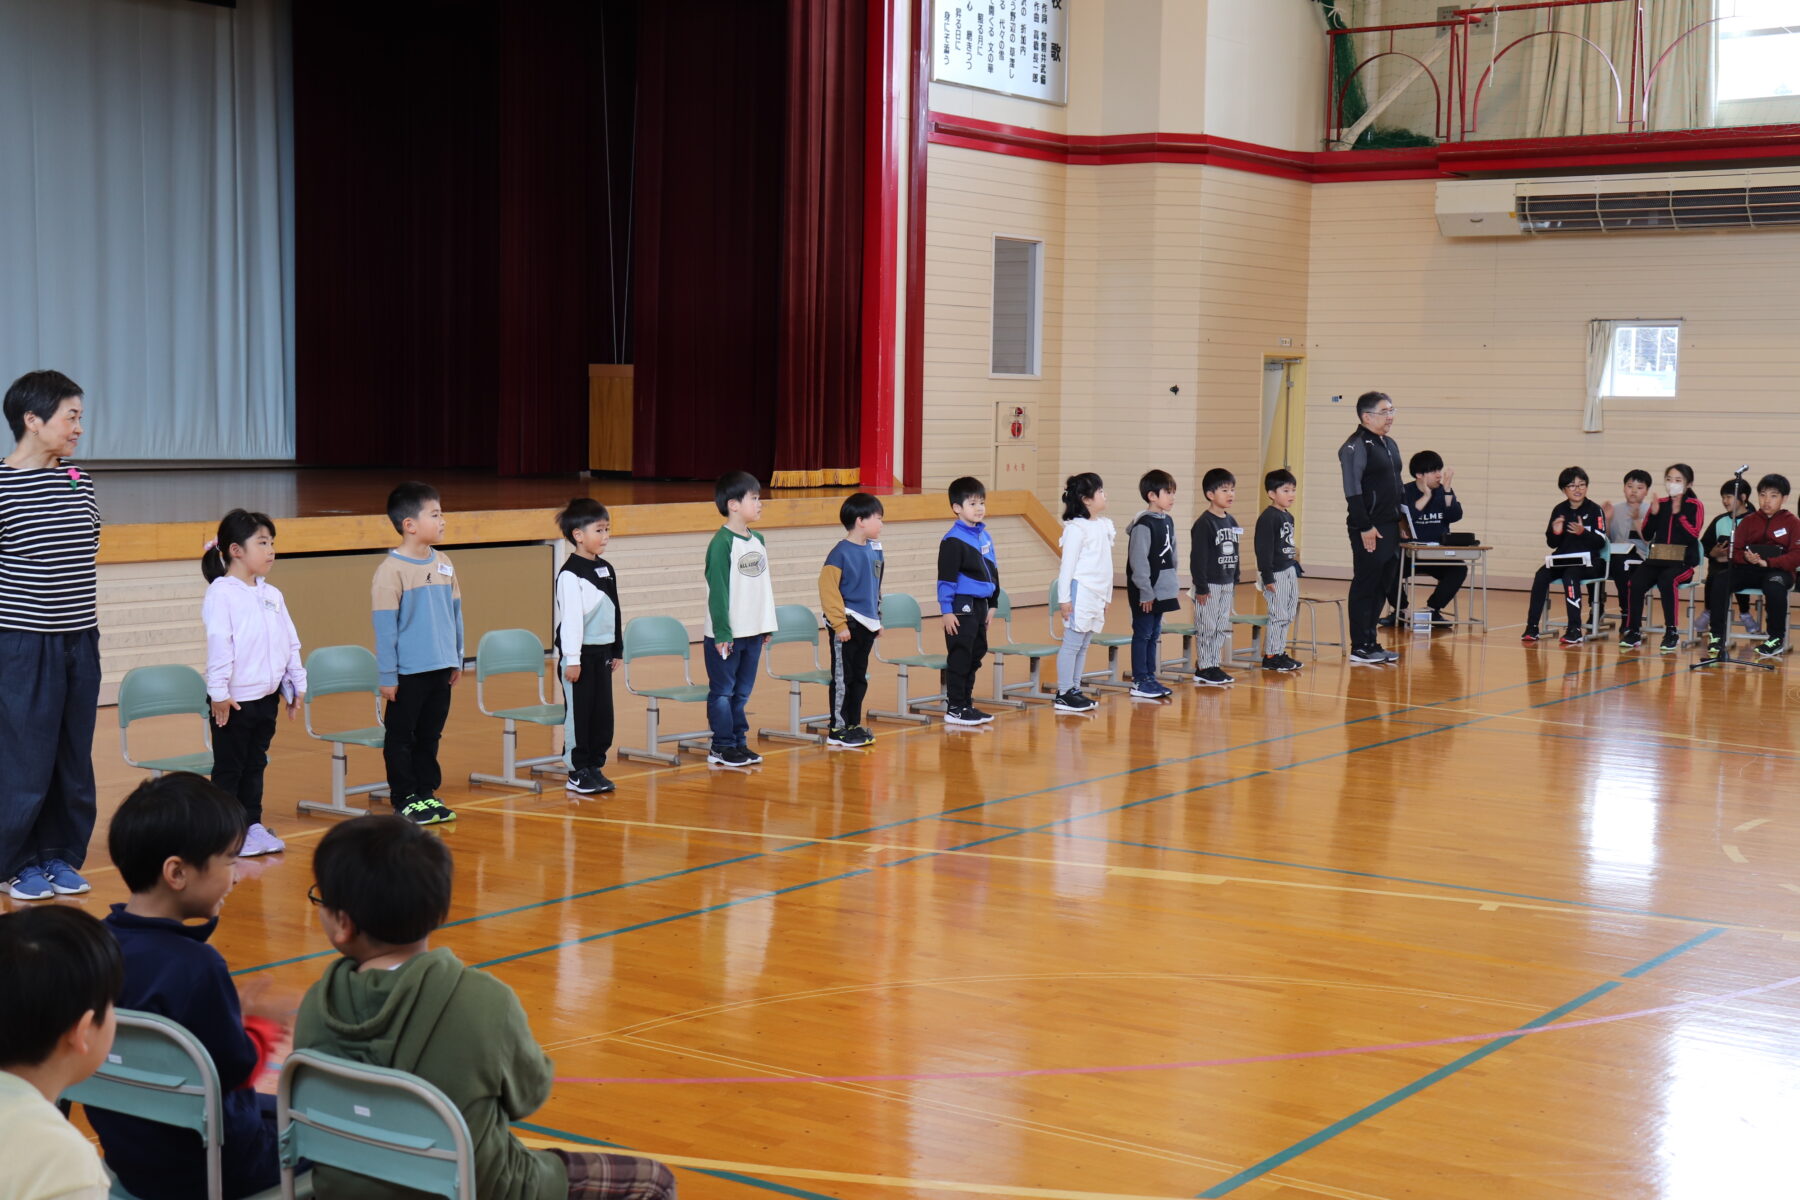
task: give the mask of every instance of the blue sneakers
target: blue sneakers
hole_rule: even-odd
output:
[[[65,862],[59,859],[52,859],[42,865],[41,869],[55,893],[63,895],[75,895],[89,892],[91,888],[89,882]]]
[[[55,891],[42,868],[34,863],[21,868],[17,877],[11,880],[8,888],[9,894],[14,899],[27,901],[48,899],[54,895]]]

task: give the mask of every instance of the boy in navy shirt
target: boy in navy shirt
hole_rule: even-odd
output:
[[[885,509],[878,498],[859,491],[844,500],[839,517],[847,535],[829,551],[819,577],[821,604],[830,633],[831,661],[829,746],[866,747],[876,739],[861,723],[870,653],[880,630],[880,593],[884,562],[880,540]]]
[[[1435,451],[1425,450],[1414,454],[1409,461],[1409,470],[1414,479],[1403,488],[1402,509],[1411,522],[1413,540],[1418,542],[1443,545],[1453,523],[1462,519],[1463,511],[1452,487],[1453,471]],[[1438,582],[1427,602],[1433,625],[1453,624],[1443,613],[1467,577],[1468,567],[1458,564],[1414,564],[1414,573],[1433,578]],[[1402,605],[1407,602],[1402,584]]]

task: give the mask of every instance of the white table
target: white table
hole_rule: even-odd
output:
[[[1464,588],[1474,587],[1479,590],[1480,617],[1456,618],[1454,624],[1488,626],[1488,584],[1486,555],[1493,547],[1487,545],[1451,546],[1403,541],[1400,546],[1399,576],[1394,599],[1397,620],[1404,625],[1410,615],[1402,610],[1402,598],[1413,569],[1421,565],[1467,565],[1470,572],[1464,582]]]

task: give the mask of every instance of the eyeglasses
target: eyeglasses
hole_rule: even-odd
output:
[[[1388,407],[1386,408],[1379,408],[1372,410],[1372,414],[1376,416],[1393,416],[1397,410],[1395,407]]]
[[[311,904],[315,906],[323,906],[323,901],[318,891],[318,885],[315,883],[308,888],[306,895]]]

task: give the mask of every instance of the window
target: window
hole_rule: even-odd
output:
[[[1793,96],[1800,96],[1800,0],[1717,0],[1718,36],[1716,99],[1721,102]]]
[[[1039,374],[1041,242],[997,236],[994,240],[991,369],[993,375],[1035,376]]]
[[[1621,324],[1615,328],[1603,391],[1604,395],[1622,397],[1655,397],[1670,398],[1677,395],[1677,370],[1680,326],[1676,324]]]

